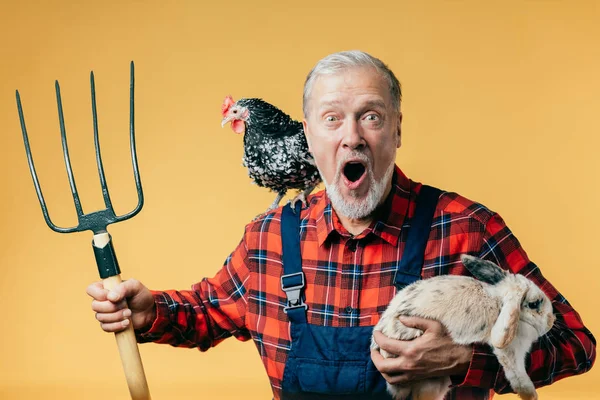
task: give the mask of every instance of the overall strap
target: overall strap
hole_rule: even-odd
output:
[[[301,202],[297,202],[295,209],[292,209],[290,203],[283,207],[281,218],[281,234],[282,244],[283,274],[281,277],[281,286],[287,297],[287,302],[284,311],[292,323],[306,323],[306,312],[307,306],[303,300],[303,295],[302,291],[305,286],[305,278],[302,268],[302,260],[300,248],[300,218]]]
[[[424,255],[431,228],[433,218],[441,190],[427,185],[422,185],[417,200],[415,213],[411,220],[410,226],[405,247],[395,278],[395,286],[399,290],[421,278],[421,272],[424,261]]]

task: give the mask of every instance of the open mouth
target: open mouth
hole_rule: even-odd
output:
[[[351,161],[346,164],[343,169],[343,173],[346,178],[351,182],[355,182],[359,180],[364,174],[366,170],[365,166],[361,162]]]

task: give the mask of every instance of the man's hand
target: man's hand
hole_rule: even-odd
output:
[[[374,331],[374,339],[381,349],[398,356],[394,358],[385,358],[376,350],[371,350],[371,356],[375,366],[390,384],[405,384],[412,381],[433,377],[457,375],[464,376],[468,370],[472,354],[472,345],[459,345],[454,343],[443,327],[438,321],[414,317],[400,317],[402,324],[424,331],[422,336],[409,341],[394,340],[387,337],[378,331]]]
[[[107,332],[118,332],[127,328],[131,320],[135,329],[143,328],[148,326],[153,322],[156,317],[156,309],[154,299],[149,289],[135,279],[129,279],[116,286],[110,291],[104,289],[102,282],[95,282],[88,286],[86,293],[95,300],[92,301],[92,309],[96,314],[96,318],[100,323],[102,329]]]

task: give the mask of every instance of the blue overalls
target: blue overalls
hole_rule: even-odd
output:
[[[282,399],[324,400],[341,399],[390,400],[391,396],[387,393],[385,380],[375,367],[370,356],[370,344],[373,326],[351,327],[336,327],[312,325],[307,322],[306,314],[307,306],[303,301],[302,290],[306,286],[301,263],[299,221],[300,208],[293,210],[288,203],[283,209],[281,225],[283,252],[283,274],[281,278],[282,287],[288,298],[288,303],[284,310],[291,322],[291,347],[285,366],[282,387]],[[430,233],[433,216],[441,190],[423,185],[417,199],[415,214],[411,219],[406,246],[395,277],[395,284],[398,289],[420,279],[425,249]]]

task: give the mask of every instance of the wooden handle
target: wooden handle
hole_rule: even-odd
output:
[[[141,358],[135,336],[132,319],[125,330],[115,333],[115,336],[127,382],[132,400],[150,400],[151,398],[143,367]],[[103,280],[104,288],[110,290],[122,282],[120,275],[115,275]],[[104,247],[110,240],[108,233],[94,234],[94,245],[98,247]],[[123,300],[123,305],[127,305],[125,300]]]

